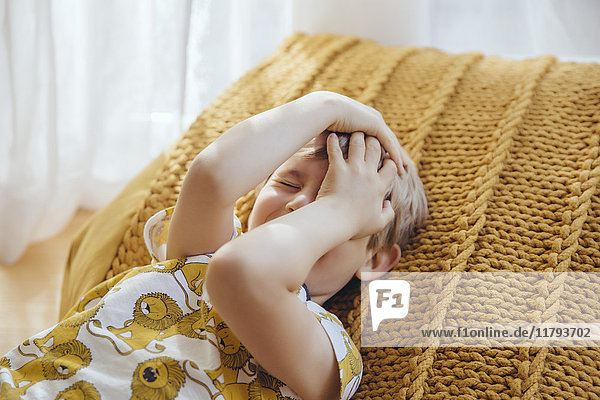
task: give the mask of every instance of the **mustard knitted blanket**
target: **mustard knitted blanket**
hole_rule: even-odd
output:
[[[316,90],[328,90],[340,93],[377,108],[418,166],[429,200],[430,221],[405,250],[397,269],[405,271],[600,271],[600,65],[559,62],[551,56],[519,61],[475,54],[449,54],[433,49],[406,47],[387,47],[349,36],[295,34],[287,39],[273,56],[263,61],[217,98],[199,117],[167,155],[167,162],[156,176],[149,193],[124,236],[108,276],[151,261],[143,245],[142,232],[145,221],[156,212],[175,203],[183,177],[193,157],[219,135],[242,120]],[[356,399],[411,399],[451,397],[504,399],[515,398],[600,398],[600,352],[598,348],[362,348],[365,373]],[[360,339],[360,309],[358,285],[353,281],[326,305],[341,318],[357,343]],[[238,213],[244,223],[252,206],[252,192],[238,202]]]

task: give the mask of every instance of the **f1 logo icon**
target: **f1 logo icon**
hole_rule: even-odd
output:
[[[381,322],[386,319],[402,319],[408,315],[410,294],[410,283],[404,280],[374,280],[369,283],[369,297],[372,320],[373,331],[377,331]]]

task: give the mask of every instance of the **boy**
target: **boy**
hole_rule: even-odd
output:
[[[166,253],[157,258],[164,262],[130,271],[103,284],[79,303],[78,313],[28,341],[0,360],[0,394],[67,395],[70,391],[86,389],[105,398],[122,397],[124,388],[131,390],[132,398],[215,398],[238,399],[262,397],[320,399],[349,398],[357,388],[362,370],[360,355],[336,317],[319,307],[354,276],[366,271],[384,273],[396,265],[401,255],[397,237],[402,245],[423,221],[427,210],[424,194],[413,165],[378,112],[347,97],[328,92],[316,92],[255,116],[233,127],[198,155],[189,167],[174,211],[162,211],[148,221],[145,236],[151,254],[160,254],[167,228]],[[249,232],[239,237],[238,221],[232,215],[235,201],[264,180],[248,222]],[[336,134],[319,134],[326,131],[352,132],[345,159]],[[399,203],[403,214],[395,217],[392,203]],[[104,296],[95,307],[86,307],[94,297]],[[413,188],[413,193],[399,193],[398,187]],[[37,358],[31,361],[21,359],[16,353]],[[381,160],[382,147],[390,154]],[[327,157],[320,157],[325,148]]]

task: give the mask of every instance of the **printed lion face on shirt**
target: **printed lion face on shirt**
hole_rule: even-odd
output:
[[[216,342],[212,344],[219,350],[222,365],[213,370],[204,370],[207,375],[213,382],[216,388],[224,393],[233,388],[237,382],[239,370],[248,365],[251,358],[250,354],[246,349],[233,334],[227,325],[223,322],[219,322],[216,327],[208,327],[208,330],[215,334]],[[248,368],[255,369],[254,364]]]
[[[174,325],[183,315],[182,311],[174,300],[164,293],[152,293],[141,296],[136,302],[133,313],[135,323],[147,328],[154,330],[162,331]]]
[[[34,359],[15,371],[13,376],[17,377],[14,382],[17,386],[22,382],[29,381],[29,384],[18,388],[18,391],[24,395],[28,388],[38,382],[45,380],[61,380],[70,378],[80,369],[88,366],[92,359],[90,351],[83,343],[77,340],[73,340],[51,348],[44,356]]]
[[[159,357],[139,363],[134,372],[131,386],[132,390],[132,399],[152,399],[169,400],[174,399],[185,382],[186,378],[183,370],[177,361],[168,357]]]
[[[177,324],[177,328],[180,334],[190,338],[201,339],[207,339],[207,325],[209,318],[210,320],[208,304],[200,299],[200,309],[197,310],[189,314],[184,315]]]

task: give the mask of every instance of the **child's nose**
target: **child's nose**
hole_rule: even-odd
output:
[[[303,192],[299,192],[290,199],[286,205],[286,211],[291,212],[297,210],[302,207],[312,202],[313,201],[312,197],[307,193]]]

